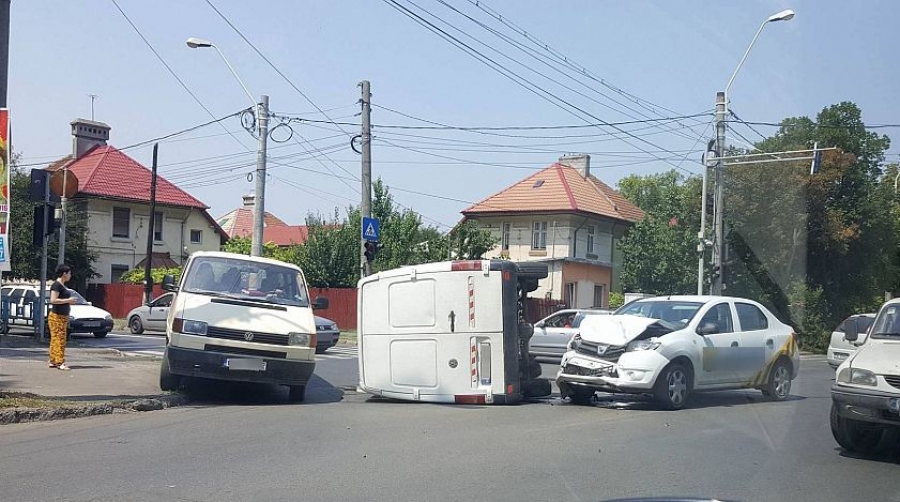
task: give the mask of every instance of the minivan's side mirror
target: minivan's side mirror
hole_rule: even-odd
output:
[[[854,342],[858,340],[859,336],[857,323],[855,319],[850,319],[845,323],[844,332],[844,339],[850,342]]]
[[[175,283],[174,276],[170,274],[166,274],[163,278],[161,285],[162,289],[166,291],[173,292],[177,292],[178,288]]]
[[[329,299],[324,297],[316,297],[313,303],[313,310],[321,310],[329,308]]]
[[[715,334],[719,332],[718,325],[713,322],[704,322],[698,327],[697,332],[698,334],[703,336],[708,335]]]

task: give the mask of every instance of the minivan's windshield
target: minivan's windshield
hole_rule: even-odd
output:
[[[688,324],[703,304],[699,302],[672,301],[664,300],[657,301],[636,301],[624,306],[615,313],[617,315],[630,315],[651,318],[666,321],[672,325],[677,329],[681,329]]]
[[[234,258],[209,256],[194,259],[185,275],[183,290],[187,292],[259,302],[296,306],[309,306],[307,290],[301,274],[297,271],[288,267]]]
[[[871,331],[870,338],[896,338],[900,339],[900,304],[887,305],[879,314]]]

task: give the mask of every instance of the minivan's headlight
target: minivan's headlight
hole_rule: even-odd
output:
[[[660,347],[661,343],[657,338],[652,338],[648,339],[636,340],[629,343],[626,348],[626,352],[636,351],[655,350]]]
[[[184,319],[186,320],[183,320],[181,332],[188,334],[193,334],[197,335],[206,336],[208,324],[202,321]]]
[[[303,346],[310,347],[316,344],[316,337],[315,335],[300,333],[289,333],[288,338],[288,344],[292,346]]]
[[[839,383],[870,386],[876,386],[877,382],[876,375],[872,372],[868,370],[857,368],[844,368],[839,374],[837,379]]]

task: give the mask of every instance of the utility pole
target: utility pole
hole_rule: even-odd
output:
[[[370,82],[365,80],[359,83],[361,90],[361,104],[362,108],[361,121],[362,126],[361,133],[361,149],[362,153],[361,178],[361,218],[371,218],[371,191],[372,187],[371,172],[371,126],[370,122],[371,108],[371,102]],[[365,246],[366,240],[361,231],[360,255],[361,265],[361,277],[365,277],[371,274],[371,265],[365,255]]]
[[[151,272],[153,243],[154,239],[155,216],[156,202],[158,143],[154,143],[152,157],[151,181],[150,190],[150,215],[148,229],[148,235],[144,271],[144,280],[145,304],[149,304],[151,300],[153,287]]]
[[[10,6],[11,0],[0,0],[0,108],[7,108],[8,84],[9,39],[10,29]]]
[[[716,96],[716,110],[715,114],[716,130],[716,163],[714,177],[714,222],[712,263],[714,268],[711,290],[711,295],[721,295],[723,291],[723,279],[725,266],[724,261],[725,253],[724,230],[724,164],[722,160],[725,153],[726,119],[726,96],[724,92],[718,92]]]
[[[35,339],[41,343],[44,339],[46,318],[45,314],[47,310],[46,306],[45,293],[47,290],[47,280],[48,268],[47,264],[48,256],[48,235],[45,229],[42,233],[41,269],[40,278],[40,293],[37,298],[38,312],[38,319],[35,325]],[[50,183],[48,174],[44,184],[43,209],[43,218],[44,226],[48,224],[50,208]]]
[[[257,106],[258,135],[259,137],[257,157],[256,184],[254,203],[252,240],[251,247],[251,256],[263,256],[263,231],[265,223],[265,195],[268,127],[268,119],[269,99],[268,95],[261,95],[260,101]]]

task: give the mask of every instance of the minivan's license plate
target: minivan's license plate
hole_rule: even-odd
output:
[[[261,359],[229,358],[225,360],[224,366],[230,370],[249,371],[266,371],[266,361]]]

